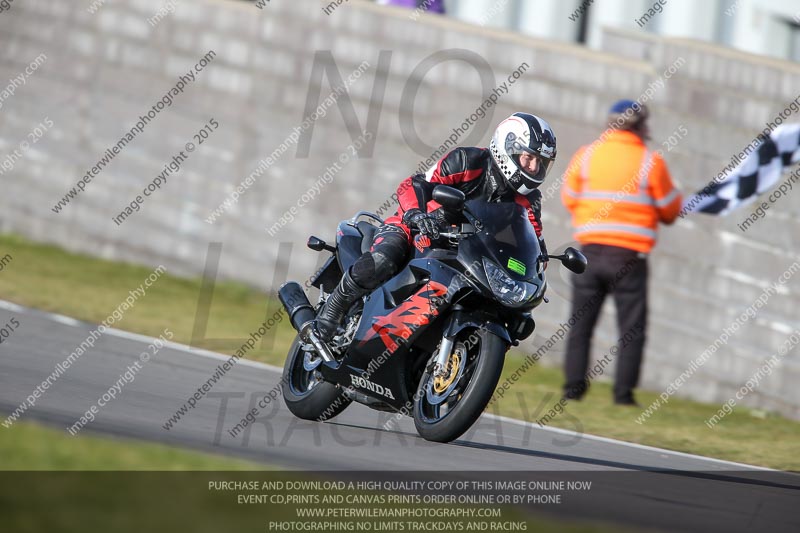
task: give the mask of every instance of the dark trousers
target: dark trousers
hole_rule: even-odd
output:
[[[370,250],[360,256],[352,266],[351,273],[353,280],[362,288],[371,290],[377,287],[395,275],[404,264],[409,253],[410,245],[406,234],[402,228],[392,224],[383,224],[375,235]]]
[[[588,373],[591,339],[603,303],[607,294],[613,294],[617,313],[619,339],[611,352],[617,359],[614,393],[614,399],[618,402],[628,402],[633,400],[633,390],[638,382],[644,346],[647,315],[647,291],[648,269],[646,256],[635,251],[618,247],[590,243],[581,249],[588,259],[588,267],[584,273],[573,277],[573,298],[570,319],[575,319],[568,336],[565,364],[566,381],[563,394],[569,398],[580,398],[586,391],[589,385]]]

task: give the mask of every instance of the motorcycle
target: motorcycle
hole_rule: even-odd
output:
[[[310,284],[320,289],[320,301],[315,311],[299,283],[291,281],[280,287],[279,297],[298,333],[287,355],[281,383],[284,400],[290,411],[298,418],[321,421],[332,419],[354,401],[378,410],[412,415],[418,434],[428,441],[449,442],[464,434],[484,411],[497,385],[508,349],[531,335],[536,325],[530,311],[546,299],[545,261],[558,258],[572,272],[583,273],[588,260],[576,249],[568,247],[561,256],[544,256],[524,207],[514,203],[490,203],[480,200],[466,201],[462,191],[440,184],[433,190],[433,199],[439,203],[451,225],[435,240],[415,232],[413,256],[400,272],[353,305],[333,339],[326,344],[318,338],[312,325],[318,309],[346,271],[371,245],[374,234],[383,220],[371,213],[362,211],[338,225],[335,247],[312,235],[307,243],[310,249],[332,253]]]

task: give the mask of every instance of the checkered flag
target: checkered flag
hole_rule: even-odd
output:
[[[747,150],[734,158],[734,162],[726,168],[727,175],[723,174],[703,189],[685,200],[683,208],[683,213],[696,212],[717,215],[724,215],[741,206],[753,202],[757,197],[773,188],[779,181],[783,172],[800,161],[800,124],[779,125],[766,137],[762,135],[751,150]]]

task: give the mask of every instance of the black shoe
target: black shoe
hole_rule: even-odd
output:
[[[589,386],[587,380],[582,382],[574,383],[566,383],[562,389],[562,399],[569,401],[580,401],[588,390]]]
[[[324,342],[330,341],[334,336],[346,314],[354,302],[370,291],[359,286],[352,278],[348,270],[342,278],[339,284],[333,292],[327,299],[320,310],[315,321],[315,327],[320,338]]]
[[[624,406],[637,407],[641,407],[641,405],[636,402],[634,398],[628,398],[624,399],[615,399],[614,402],[615,405]]]

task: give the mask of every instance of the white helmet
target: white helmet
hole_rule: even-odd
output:
[[[544,120],[532,114],[517,112],[499,124],[494,134],[490,145],[490,149],[494,164],[510,186],[523,196],[529,194],[542,184],[556,158],[556,138],[549,124]],[[539,162],[538,168],[535,174],[531,174],[523,170],[520,165],[520,156],[524,151],[537,157]]]

